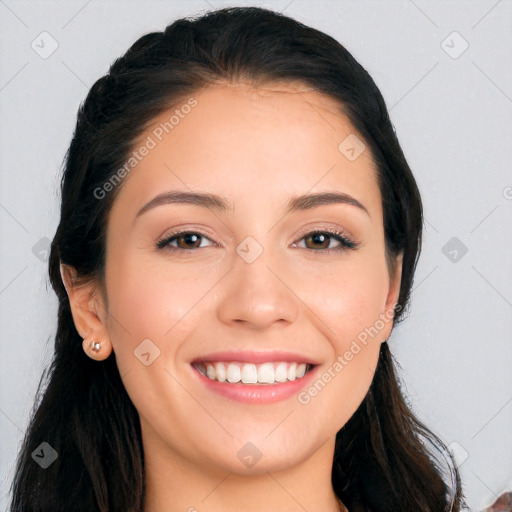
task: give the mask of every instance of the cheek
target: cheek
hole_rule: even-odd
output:
[[[167,345],[170,337],[179,338],[178,334],[188,322],[181,321],[188,318],[201,297],[208,289],[208,282],[190,279],[190,273],[183,269],[173,268],[172,279],[166,266],[158,265],[143,258],[126,258],[118,258],[116,265],[110,265],[110,272],[107,276],[107,288],[109,296],[109,307],[110,319],[109,332],[111,333],[113,346],[119,366],[128,364],[133,356],[133,352],[144,339],[151,339],[160,350],[166,350],[166,358],[174,355],[168,354]]]
[[[333,356],[330,364],[325,367],[318,379],[302,398],[304,403],[316,401],[312,408],[328,411],[331,421],[339,425],[345,424],[363,400],[371,384],[377,364],[382,340],[384,341],[389,320],[382,315],[389,284],[389,279],[384,259],[380,259],[371,254],[367,258],[353,259],[341,270],[325,277],[325,285],[311,297],[311,304],[318,308],[314,310],[331,329],[327,335],[333,350]]]
[[[119,257],[114,265],[107,267],[110,271],[107,275],[107,288],[109,295],[109,330],[118,368],[127,392],[141,415],[151,417],[160,413],[162,417],[169,417],[168,403],[172,403],[173,414],[190,406],[188,396],[179,384],[183,379],[181,366],[177,364],[181,349],[187,336],[200,321],[200,299],[211,286],[208,282],[190,278],[190,271],[173,268],[172,277],[167,265],[160,265],[140,257]],[[162,397],[172,397],[171,401]]]
[[[362,402],[371,384],[377,364],[381,345],[386,331],[383,327],[389,325],[381,321],[382,306],[386,296],[387,275],[378,266],[374,267],[366,265],[347,265],[345,271],[337,273],[336,277],[326,278],[326,285],[315,289],[315,293],[309,296],[308,302],[315,314],[330,328],[323,331],[331,347],[331,360],[322,369],[314,382],[298,396],[299,403],[303,405],[313,419],[317,418],[319,429],[338,429],[348,421]]]
[[[337,349],[343,349],[348,341],[376,323],[384,309],[389,283],[387,271],[384,261],[369,261],[369,257],[356,260],[355,258],[349,262],[332,267],[321,275],[321,279],[311,277],[306,279],[304,290],[308,290],[306,295],[308,304],[330,328],[329,335]]]

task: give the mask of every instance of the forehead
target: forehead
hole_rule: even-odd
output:
[[[225,83],[217,84],[204,88],[194,95],[198,103],[199,109],[196,108],[196,120],[201,121],[201,112],[205,117],[216,116],[216,124],[223,123],[229,115],[229,123],[245,123],[247,128],[252,127],[255,134],[257,131],[257,122],[261,121],[265,131],[274,128],[287,128],[291,134],[297,136],[296,128],[310,135],[313,130],[333,134],[341,130],[354,130],[348,119],[343,113],[341,104],[333,98],[299,82],[277,82],[270,84],[263,84],[256,86],[243,82],[239,83]],[[166,117],[164,113],[156,122]]]
[[[134,146],[135,150],[151,143],[151,149],[126,177],[120,196],[131,203],[140,203],[139,197],[146,198],[164,191],[163,187],[214,191],[236,201],[237,196],[250,200],[256,194],[260,199],[271,198],[274,202],[285,196],[304,194],[315,187],[324,189],[334,187],[355,195],[372,195],[378,200],[379,193],[375,177],[375,168],[371,153],[368,148],[354,161],[348,160],[340,149],[340,144],[350,136],[362,139],[343,112],[340,104],[334,99],[301,83],[277,83],[255,86],[244,83],[228,84],[223,83],[207,87],[190,95],[152,120]]]

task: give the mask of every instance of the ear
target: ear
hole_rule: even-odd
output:
[[[80,335],[84,340],[83,344],[84,350],[89,356],[95,359],[100,360],[104,359],[109,356],[112,351],[112,345],[108,333],[106,322],[107,315],[104,300],[101,293],[98,289],[97,284],[91,281],[85,283],[78,280],[76,270],[72,267],[60,263],[60,269],[61,277],[68,296],[74,323],[77,330]],[[97,348],[92,348],[94,343]]]
[[[391,334],[393,326],[393,320],[400,292],[403,260],[403,252],[401,252],[394,258],[393,265],[394,270],[392,275],[390,277],[389,287],[383,311],[380,316],[379,320],[381,320],[384,324],[379,337],[383,343],[387,340]]]
[[[393,263],[394,269],[393,275],[391,276],[388,293],[385,306],[386,311],[390,309],[394,311],[394,309],[398,300],[400,292],[402,272],[403,258],[403,250],[395,258]]]

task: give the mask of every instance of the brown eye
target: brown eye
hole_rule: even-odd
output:
[[[156,243],[159,249],[166,247],[171,250],[186,250],[193,249],[202,248],[201,243],[202,239],[209,240],[206,236],[196,232],[181,232],[177,233],[174,233]],[[176,240],[176,245],[172,245]]]
[[[180,235],[174,238],[178,241],[178,247],[186,249],[192,248],[196,248],[200,246],[201,236],[195,233],[185,233],[187,234]],[[183,241],[183,245],[180,244],[180,241]]]
[[[309,235],[303,238],[307,241],[311,241],[313,245],[317,246],[312,248],[314,248],[327,249],[331,238],[332,237],[323,233],[315,233]]]
[[[342,233],[338,232],[334,233],[329,231],[315,231],[305,235],[301,240],[305,240],[306,249],[323,252],[340,251],[357,248],[357,244],[348,238]],[[332,242],[331,244],[333,238],[338,244],[337,246],[331,248]]]

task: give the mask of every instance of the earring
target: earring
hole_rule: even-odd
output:
[[[95,339],[92,335],[83,339],[82,346],[84,351],[87,356],[95,360],[100,361],[106,359],[112,353],[112,348],[108,338],[103,340]]]
[[[92,351],[98,354],[101,349],[101,344],[99,341],[95,341],[93,340],[90,345],[91,352]]]
[[[92,359],[99,360],[100,356],[100,352],[102,352],[102,342],[98,340],[89,338],[84,338],[82,343],[82,347],[86,355]]]

